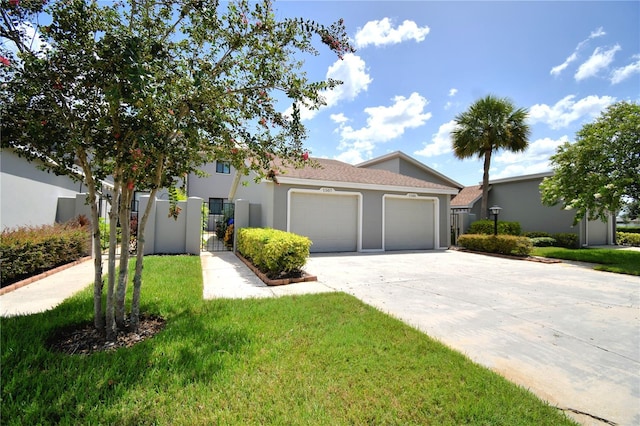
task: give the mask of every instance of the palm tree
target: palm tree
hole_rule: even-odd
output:
[[[462,159],[473,157],[484,158],[484,166],[482,186],[483,192],[481,206],[481,212],[482,218],[488,218],[488,193],[489,171],[492,153],[497,150],[504,149],[514,152],[522,152],[527,149],[530,128],[525,122],[529,113],[523,108],[516,108],[508,98],[499,98],[489,95],[473,103],[467,111],[459,114],[455,117],[456,127],[452,132],[453,148],[454,154],[457,158]]]

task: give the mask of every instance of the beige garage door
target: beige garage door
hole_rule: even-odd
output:
[[[436,227],[434,222],[435,208],[435,201],[418,198],[403,198],[385,197],[384,207],[385,211],[384,250],[416,250],[433,249],[435,246],[435,231]]]
[[[341,195],[318,193],[292,192],[291,197],[289,231],[301,235],[309,237],[312,241],[311,252],[344,252],[357,251],[358,231],[358,197],[354,195]]]

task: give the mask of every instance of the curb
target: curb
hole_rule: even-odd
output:
[[[450,250],[475,254],[479,254],[489,256],[515,260],[520,260],[529,261],[548,264],[552,264],[563,263],[562,260],[558,259],[547,258],[535,256],[521,256],[509,255],[497,253],[483,252],[477,251],[461,248],[450,248]]]
[[[303,271],[303,277],[297,278],[290,278],[278,279],[274,280],[269,278],[249,261],[237,252],[235,252],[236,256],[252,270],[266,285],[271,286],[276,286],[304,282],[317,281],[317,276],[309,275]]]
[[[89,260],[93,260],[91,256],[85,257],[46,271],[40,274],[27,278],[23,280],[7,286],[0,288],[0,296],[18,289],[32,283],[64,270]]]

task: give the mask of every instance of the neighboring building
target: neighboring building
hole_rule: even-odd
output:
[[[242,178],[250,185],[238,185],[232,189],[236,199],[246,199],[251,203],[251,226],[270,227],[308,236],[313,242],[311,250],[315,252],[338,252],[441,249],[449,247],[449,204],[451,197],[459,191],[455,188],[384,170],[358,167],[335,160],[315,159],[321,167],[286,168],[283,174],[277,176],[277,183],[265,180],[255,185],[251,176]]]
[[[187,192],[189,197],[198,197],[203,199],[208,209],[209,219],[208,230],[214,230],[216,221],[221,220],[230,202],[228,197],[237,171],[231,166],[230,162],[220,160],[204,165],[200,170],[207,175],[202,177],[193,173],[189,174],[187,182]]]
[[[40,170],[37,162],[29,162],[25,159],[20,157],[13,151],[9,149],[2,149],[0,156],[0,192],[1,196],[0,211],[0,228],[4,229],[25,226],[33,226],[50,225],[54,223],[68,220],[59,206],[59,198],[74,198],[86,189],[81,182],[74,181],[66,176],[57,176],[53,173]]]
[[[574,210],[564,210],[561,205],[551,206],[546,206],[542,204],[539,186],[545,177],[552,176],[552,172],[520,176],[490,181],[488,207],[496,205],[502,208],[499,215],[499,220],[519,222],[523,232],[534,231],[540,231],[552,234],[557,233],[573,233],[579,235],[580,246],[612,244],[615,230],[615,224],[612,217],[609,221],[605,222],[598,220],[591,221],[584,219],[574,226],[573,222],[575,214]],[[480,210],[482,191],[481,186],[465,187],[451,202],[452,213],[461,217],[460,221],[462,232],[466,231],[471,222],[482,217]]]

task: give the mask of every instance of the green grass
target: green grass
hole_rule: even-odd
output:
[[[594,269],[598,270],[631,275],[640,275],[640,251],[613,249],[590,248],[578,249],[571,249],[552,247],[536,247],[531,255],[537,256],[592,263],[595,264]]]
[[[175,257],[148,257],[145,261],[142,311],[161,314],[168,320],[164,331],[132,348],[75,357],[48,351],[44,343],[49,335],[60,327],[90,320],[92,305],[90,288],[51,311],[30,316],[2,319],[1,348],[1,406],[2,424],[116,424],[120,425],[299,424],[335,425],[339,424],[502,425],[551,425],[574,424],[563,414],[526,391],[417,331],[344,293],[247,300],[202,300],[202,281],[198,257],[181,256]]]

